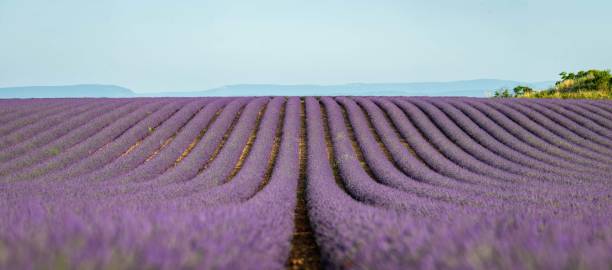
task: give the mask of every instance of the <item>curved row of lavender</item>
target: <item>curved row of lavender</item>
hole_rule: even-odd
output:
[[[335,98],[325,97],[318,100],[310,97],[306,101],[308,128],[308,191],[311,210],[310,214],[325,263],[335,268],[424,269],[607,269],[612,265],[612,203],[612,175],[609,170],[612,166],[610,121],[601,116],[609,115],[610,103],[517,100],[507,101],[459,98]]]
[[[242,269],[250,268],[273,269],[283,268],[289,256],[299,168],[298,146],[301,127],[299,98],[200,98],[192,99],[79,100],[42,108],[38,103],[29,112],[32,116],[46,114],[48,119],[54,119],[66,112],[55,112],[58,106],[73,113],[58,124],[49,126],[44,119],[29,122],[21,129],[26,131],[20,141],[3,149],[2,175],[0,179],[0,268],[17,269],[65,268],[118,269],[148,268],[161,269]],[[26,103],[7,111],[27,119]]]
[[[370,269],[609,269],[612,265],[612,124],[612,103],[606,101],[510,100],[465,98],[309,97],[241,97],[227,98],[74,99],[3,101],[0,112],[0,269],[73,269],[283,269],[290,255],[300,168],[305,168],[307,205],[312,226],[325,268]],[[305,149],[298,146],[303,138]]]

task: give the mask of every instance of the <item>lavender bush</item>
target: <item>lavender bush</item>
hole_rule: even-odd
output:
[[[321,258],[321,265],[305,265],[301,267],[336,269],[608,269],[612,268],[612,104],[608,101],[483,99],[455,97],[289,97],[66,99],[0,100],[0,269],[282,269],[304,263],[307,259],[294,250],[308,249]],[[311,244],[295,241],[306,233],[315,238]],[[299,201],[305,200],[305,212],[299,212]]]

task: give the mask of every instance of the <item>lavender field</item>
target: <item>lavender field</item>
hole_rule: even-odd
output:
[[[0,269],[474,269],[612,269],[612,105],[611,101],[408,97],[234,97],[230,98],[164,98],[0,100]]]

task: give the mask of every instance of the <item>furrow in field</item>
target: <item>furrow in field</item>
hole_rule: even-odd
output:
[[[189,125],[193,123],[195,118],[202,113],[203,109],[215,101],[215,99],[209,99],[206,104],[201,107],[187,119],[183,125],[179,128],[169,137],[162,143],[151,153],[147,157],[142,163],[145,163],[153,159],[169,145],[176,139],[178,135],[188,129]],[[194,140],[201,138],[206,131],[206,127],[205,126]],[[214,122],[216,118],[220,113],[222,109],[218,109],[212,117],[211,121]],[[183,157],[183,154],[187,155],[188,151],[185,150],[177,160]],[[193,146],[190,144],[187,148],[191,147],[190,151],[196,144],[192,142]]]
[[[537,102],[538,107],[549,109],[559,114],[567,117],[575,121],[588,130],[599,134],[603,136],[608,140],[612,140],[612,127],[606,126],[607,124],[606,119],[612,118],[612,114],[594,105],[588,106],[582,103],[577,103],[566,106],[563,104],[547,102]]]
[[[330,134],[333,146],[334,154],[337,159],[339,170],[347,191],[355,198],[365,203],[378,207],[410,212],[426,211],[434,208],[429,199],[420,197],[391,188],[380,183],[362,167],[365,163],[360,162],[357,151],[361,151],[357,145],[355,149],[345,122],[343,114],[340,107],[333,99],[326,97],[322,97],[321,100],[325,108],[325,114],[327,114]]]
[[[35,124],[55,114],[58,114],[73,106],[83,105],[83,102],[71,104],[72,103],[65,104],[59,103],[55,104],[51,104],[47,108],[40,110],[31,109],[31,111],[27,111],[28,113],[20,117],[12,117],[8,114],[6,120],[0,120],[0,140],[6,135],[10,134],[12,132],[16,132],[31,125]],[[3,113],[2,116],[6,116]]]
[[[51,175],[46,176],[47,179],[65,181],[74,177],[78,177],[103,167],[114,160],[125,151],[127,146],[152,135],[157,127],[164,123],[169,118],[178,112],[180,108],[186,102],[169,102],[164,107],[148,116],[139,123],[128,129],[110,142],[105,145],[101,148],[92,153],[86,158],[61,170],[55,172]]]
[[[475,123],[484,129],[495,138],[501,141],[509,147],[538,160],[541,162],[546,163],[559,168],[565,168],[589,175],[589,174],[602,175],[599,170],[587,168],[571,162],[548,151],[546,144],[537,144],[529,143],[529,136],[526,132],[522,132],[518,127],[495,114],[488,114],[464,102],[459,102],[456,100],[449,100],[449,104],[461,111],[471,119]]]
[[[526,117],[497,103],[483,102],[478,103],[471,101],[470,103],[480,108],[478,109],[485,109],[491,112],[496,112],[504,116],[505,118],[519,126],[529,134],[530,143],[535,144],[543,144],[550,147],[546,147],[555,154],[570,161],[578,163],[582,165],[599,169],[607,168],[604,164],[588,152],[581,148],[574,146],[540,126],[539,126]]]
[[[144,162],[148,156],[158,149],[178,130],[186,124],[188,120],[192,118],[205,104],[206,100],[196,100],[185,105],[167,119],[160,123],[154,129],[154,131],[138,140],[136,148],[132,148],[128,153],[125,152],[115,159],[106,165],[86,175],[79,176],[78,181],[83,182],[102,181],[128,172]]]
[[[274,144],[279,138],[283,125],[283,109],[285,101],[285,97],[276,97],[269,102],[262,117],[257,125],[256,132],[252,136],[256,138],[248,154],[242,164],[244,165],[236,175],[230,178],[230,174],[224,182],[209,188],[202,188],[199,186],[188,193],[174,200],[173,202],[186,205],[205,207],[244,202],[255,195],[261,186],[269,180],[266,176],[270,177],[276,160],[278,148],[276,150]]]
[[[104,199],[114,194],[127,190],[134,190],[141,184],[151,180],[160,175],[174,164],[176,157],[198,136],[199,132],[209,126],[214,119],[215,114],[221,110],[228,100],[223,99],[212,102],[199,111],[194,117],[168,146],[162,149],[161,153],[149,161],[144,163],[124,174],[117,175],[102,182],[95,183],[89,182],[83,185],[79,184],[70,188],[78,191],[75,196],[82,198],[100,198]],[[57,188],[57,192],[64,192],[70,187],[61,187]],[[90,187],[88,190],[83,190],[84,186]],[[47,193],[51,191],[47,190]]]
[[[27,126],[30,122],[29,120],[37,121],[36,116],[41,116],[50,113],[56,112],[63,109],[67,108],[66,106],[86,103],[86,101],[64,102],[41,102],[37,103],[22,101],[22,103],[16,103],[6,106],[7,110],[0,115],[0,127],[4,128],[4,125],[11,124],[18,122],[23,123],[23,126]]]
[[[89,111],[104,104],[96,104],[92,106],[72,106],[57,114],[45,118],[44,120],[20,129],[5,136],[0,139],[0,148],[3,153],[0,157],[0,161],[5,161],[15,157],[7,153],[3,154],[8,149],[13,149],[21,147],[28,147],[30,142],[42,133],[46,132],[58,125],[62,123],[67,124],[66,119],[73,118],[84,112]]]
[[[183,139],[176,141],[177,143],[166,149],[167,154],[163,153],[158,156],[158,158],[145,164],[133,172],[117,180],[117,185],[103,189],[102,195],[113,195],[126,194],[148,188],[159,187],[174,182],[180,182],[188,180],[197,174],[198,170],[211,154],[222,139],[223,135],[232,129],[231,125],[237,122],[237,115],[241,114],[248,99],[237,99],[226,105],[224,99],[214,104],[216,105],[205,109],[205,116],[197,119],[201,121],[196,122],[199,127],[186,130],[182,135]],[[202,128],[206,121],[211,124],[210,126],[194,148],[181,162],[176,163],[177,158],[198,135]],[[224,106],[222,112],[216,120],[212,123],[213,114],[221,108],[220,106]]]
[[[207,156],[200,156],[207,153],[199,153],[195,158],[183,160],[178,166],[167,173],[151,181],[145,182],[140,185],[134,185],[125,187],[120,189],[120,193],[114,197],[115,203],[119,203],[122,200],[132,201],[163,200],[169,200],[186,196],[194,192],[205,190],[218,185],[225,179],[233,167],[227,164],[236,164],[250,134],[257,129],[259,112],[265,109],[268,98],[258,98],[249,103],[245,108],[241,116],[223,148],[217,157],[212,162],[211,166],[204,171],[197,173],[202,160]],[[211,153],[215,146],[209,145],[208,155]],[[132,191],[127,193],[128,189]]]
[[[305,99],[301,99],[300,104],[299,121],[300,125],[299,132],[298,151],[299,173],[297,186],[296,201],[293,224],[294,228],[291,244],[291,248],[288,260],[287,259],[286,269],[296,270],[301,269],[317,269],[321,268],[320,251],[315,238],[309,215],[307,203],[308,199],[306,194],[307,178],[307,174],[306,169],[308,160],[307,155],[308,147],[306,141],[308,136],[306,126]],[[281,153],[279,168],[285,168],[283,161],[290,158],[283,158]],[[288,106],[289,110],[292,105],[290,100]],[[283,132],[283,136],[288,136],[287,132]],[[290,141],[286,147],[292,147]]]
[[[558,123],[550,125],[550,121],[546,121],[543,116],[532,111],[522,112],[508,106],[501,102],[497,103],[485,102],[487,104],[509,116],[514,120],[541,138],[563,149],[568,152],[579,156],[584,160],[598,165],[605,166],[605,163],[609,158],[588,148],[580,144],[579,140],[571,136],[571,134],[561,132],[561,128]]]
[[[153,111],[156,111],[162,104],[159,102],[154,102],[144,106],[133,112],[123,117],[86,140],[68,149],[64,152],[47,161],[37,165],[30,169],[11,176],[9,181],[17,181],[31,179],[44,175],[50,172],[58,170],[70,165],[77,161],[90,155],[122,134],[131,127],[140,121]]]
[[[219,108],[214,114],[208,123],[199,131],[197,136],[195,136],[191,142],[174,162],[174,166],[181,162],[184,158],[188,156],[202,138],[207,132],[213,123],[215,123],[218,118],[223,111],[223,108]]]
[[[452,105],[448,102],[441,102],[438,100],[431,100],[431,104],[435,106],[449,117],[467,134],[484,147],[497,154],[513,162],[537,172],[549,172],[558,175],[572,175],[578,179],[588,177],[578,174],[571,170],[568,170],[561,166],[556,166],[546,162],[550,157],[542,158],[542,154],[537,154],[527,155],[517,150],[516,146],[521,143],[512,136],[507,140],[507,134],[500,133],[498,127],[493,129],[497,133],[489,133],[486,126],[491,122],[486,122],[482,123],[473,119],[462,111]],[[534,150],[526,150],[527,154]],[[519,145],[524,148],[524,145]]]
[[[171,269],[608,269],[612,237],[612,187],[610,182],[612,161],[612,110],[607,101],[487,99],[454,97],[226,97],[222,98],[180,98],[0,100],[0,118],[11,121],[2,127],[17,128],[5,138],[34,131],[25,140],[37,145],[6,162],[0,162],[0,268],[13,269],[60,268]],[[32,121],[36,115],[58,122],[44,130],[45,120]],[[0,148],[0,156],[20,148]],[[62,150],[52,156],[48,151],[58,147]]]
[[[612,131],[612,124],[608,121],[612,115],[612,110],[609,109],[612,104],[610,104],[610,101],[599,103],[590,103],[588,107],[584,102],[570,104],[563,102],[552,102],[550,103],[562,108],[560,111],[566,114],[579,115],[585,118],[598,125],[607,129],[607,134]]]
[[[482,145],[480,141],[472,137],[453,120],[436,107],[429,103],[418,100],[412,100],[413,104],[420,108],[435,126],[441,131],[440,135],[445,136],[454,143],[463,151],[479,160],[492,168],[517,175],[514,179],[519,179],[523,184],[534,185],[548,183],[556,180],[558,175],[539,170],[532,169],[514,161]],[[496,172],[492,171],[492,174]]]
[[[101,130],[123,115],[130,113],[137,109],[139,103],[132,103],[121,106],[118,106],[108,113],[100,113],[98,117],[91,119],[91,115],[83,115],[84,119],[90,119],[88,122],[60,137],[37,149],[29,152],[27,155],[23,155],[8,162],[0,165],[0,176],[6,172],[22,170],[26,168],[37,164],[62,153],[66,150],[84,140],[94,135]]]

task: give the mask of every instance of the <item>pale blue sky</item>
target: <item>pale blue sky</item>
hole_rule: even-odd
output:
[[[486,78],[495,78],[527,81],[554,80],[560,71],[612,67],[612,0],[569,1],[525,1],[521,0],[477,1],[225,1],[160,1],[0,0],[0,86],[51,85],[86,83],[116,84],[138,91],[171,91],[202,90],[227,84],[249,83],[300,84],[336,84],[352,82],[394,82],[441,81]]]

